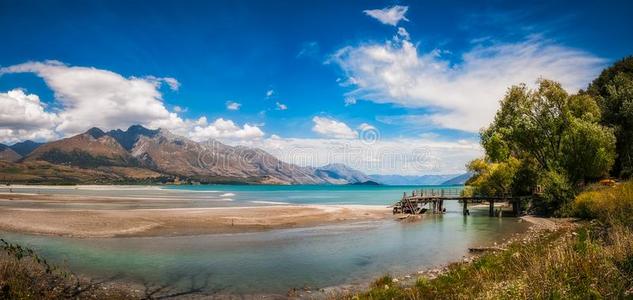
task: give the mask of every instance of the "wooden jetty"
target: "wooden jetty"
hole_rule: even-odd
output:
[[[521,204],[532,197],[514,197],[510,195],[491,196],[485,195],[468,195],[468,193],[464,193],[464,189],[454,188],[439,188],[437,189],[427,189],[415,190],[409,195],[405,192],[400,200],[393,205],[393,214],[421,214],[431,210],[434,213],[441,213],[445,212],[444,205],[444,201],[455,200],[460,201],[463,205],[463,213],[465,216],[470,214],[468,208],[468,203],[477,204],[488,202],[489,206],[489,216],[495,216],[494,202],[507,202],[512,204],[513,209],[513,213],[516,217],[521,214]]]

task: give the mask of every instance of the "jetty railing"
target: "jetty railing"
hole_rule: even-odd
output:
[[[494,202],[507,202],[512,204],[514,215],[521,215],[522,203],[531,199],[529,196],[515,197],[509,194],[495,195],[488,195],[474,194],[472,189],[466,188],[431,188],[416,190],[412,191],[409,196],[405,191],[400,201],[396,202],[393,206],[393,213],[412,214],[419,214],[424,213],[431,209],[433,213],[445,213],[444,200],[456,200],[462,202],[463,213],[465,216],[470,214],[468,207],[468,203],[478,203],[489,202],[489,215],[502,214],[502,209],[495,213],[494,206]]]

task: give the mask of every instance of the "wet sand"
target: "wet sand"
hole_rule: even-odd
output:
[[[29,203],[28,207],[12,206],[0,206],[0,230],[24,233],[78,237],[167,236],[249,232],[283,228],[306,227],[335,223],[387,219],[391,214],[391,210],[384,206],[348,205],[280,205],[232,207],[179,208],[121,209],[116,207],[95,209],[90,207],[122,202],[129,203],[148,201],[145,199],[80,196],[50,195],[18,193],[0,193],[0,200]],[[58,204],[72,203],[74,208],[47,208],[46,204]],[[84,204],[88,208],[75,208]]]

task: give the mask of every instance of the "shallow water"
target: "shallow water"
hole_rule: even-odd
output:
[[[466,218],[461,215],[461,208],[456,201],[446,201],[447,213],[443,215],[425,215],[420,222],[402,223],[391,220],[252,233],[173,237],[84,239],[12,234],[3,234],[7,239],[29,245],[54,262],[67,264],[71,270],[94,277],[113,277],[141,282],[166,283],[186,290],[192,286],[200,287],[204,290],[226,293],[284,293],[291,288],[308,286],[314,288],[343,284],[364,282],[386,273],[405,274],[461,259],[469,246],[489,244],[526,229],[527,225],[512,218],[488,218],[486,209],[472,211],[472,215]],[[161,195],[177,194],[179,200],[195,193],[206,194],[205,190],[212,190],[213,198],[231,192],[234,205],[256,205],[252,201],[297,203],[302,204],[389,204],[400,197],[404,191],[410,192],[414,187],[313,187],[247,186],[176,187],[170,191],[148,190]],[[201,198],[180,205],[215,205]],[[193,187],[192,192],[179,190]],[[111,192],[97,191],[99,195]],[[148,192],[138,192],[146,196]]]

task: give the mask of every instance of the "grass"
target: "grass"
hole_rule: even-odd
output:
[[[616,187],[596,190],[583,193],[574,200],[573,209],[576,215],[587,220],[576,227],[548,232],[542,232],[510,244],[507,251],[485,254],[470,263],[455,263],[449,266],[446,272],[434,279],[420,277],[415,284],[403,285],[392,282],[390,277],[381,278],[374,283],[369,291],[361,293],[344,295],[339,298],[348,299],[550,299],[633,298],[633,182],[627,182]]]
[[[12,244],[0,239],[0,299],[121,299],[135,299],[140,297],[122,288],[115,287],[102,283],[80,278],[70,273],[51,265],[32,250],[18,245]]]

